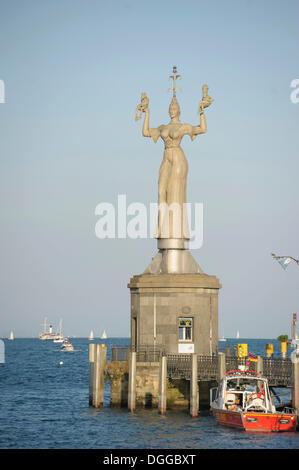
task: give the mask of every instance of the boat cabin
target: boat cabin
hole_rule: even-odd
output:
[[[269,389],[267,379],[261,375],[248,371],[231,371],[226,374],[223,379],[219,388],[215,388],[211,390],[212,394],[214,394],[214,399],[220,409],[234,411],[255,411],[268,413],[271,412],[275,412],[275,408]]]

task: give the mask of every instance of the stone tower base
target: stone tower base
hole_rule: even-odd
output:
[[[133,276],[128,284],[131,294],[131,338],[132,346],[154,348],[162,347],[166,354],[196,353],[202,355],[208,355],[215,354],[218,342],[218,293],[221,285],[217,277],[202,273],[192,274],[145,274]],[[191,335],[182,331],[182,321],[191,325]]]

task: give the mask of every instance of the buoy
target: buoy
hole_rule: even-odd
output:
[[[63,365],[63,361],[59,361],[61,362],[58,364]]]

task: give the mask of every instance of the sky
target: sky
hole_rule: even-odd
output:
[[[163,142],[142,138],[142,121],[135,122],[135,109],[144,90],[150,99],[150,126],[156,127],[169,121],[168,108],[171,97],[168,78],[175,64],[182,78],[178,95],[182,122],[198,125],[197,111],[203,83],[207,83],[214,102],[206,112],[208,131],[193,141],[185,137],[181,144],[189,163],[188,202],[204,204],[204,246],[191,252],[205,273],[218,276],[222,285],[219,297],[219,334],[234,338],[238,329],[241,337],[274,338],[283,333],[290,334],[291,315],[299,310],[299,266],[292,262],[285,272],[271,256],[271,252],[299,258],[298,145],[299,104],[291,101],[291,82],[299,77],[299,4],[297,0],[227,0],[152,1],[50,0],[0,0],[0,79],[5,85],[5,103],[0,104],[1,277],[0,336],[7,337],[11,329],[17,337],[38,336],[45,316],[55,326],[63,318],[63,332],[68,335],[87,336],[92,328],[98,337],[105,328],[110,337],[129,336],[130,295],[127,285],[132,276],[143,272],[157,251],[155,239],[100,239],[95,236],[96,206],[102,202],[116,204],[119,194],[126,194],[127,204],[137,201],[146,205],[157,200],[157,177],[163,154]]]

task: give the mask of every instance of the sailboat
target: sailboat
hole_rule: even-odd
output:
[[[12,330],[10,333],[10,335],[8,339],[9,340],[14,340],[14,334]]]
[[[104,330],[101,337],[99,338],[103,339],[107,339],[107,334],[105,328]]]
[[[95,340],[94,339],[94,333],[92,329],[90,332],[90,334],[88,340],[91,341]]]
[[[236,337],[236,339],[239,339],[240,335],[238,330],[237,332]]]
[[[71,343],[68,338],[65,338],[63,341],[63,343],[61,347],[62,350],[65,351],[74,351],[74,348],[72,344]]]
[[[218,339],[218,341],[225,342],[226,340],[225,336],[224,338],[224,333],[221,338],[220,336]]]

